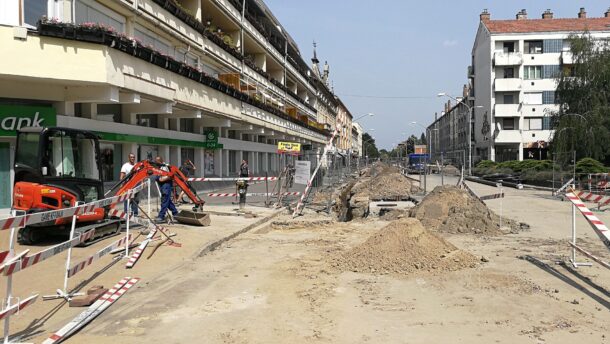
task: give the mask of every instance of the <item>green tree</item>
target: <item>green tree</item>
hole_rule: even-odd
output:
[[[368,133],[363,133],[362,138],[364,155],[369,157],[370,158],[377,158],[381,155],[380,154],[377,147],[376,146],[375,139]]]
[[[415,145],[419,144],[418,141],[417,137],[415,135],[411,135],[407,140],[407,154],[411,154],[415,152]]]
[[[607,39],[593,39],[589,32],[578,35],[574,34],[568,38],[573,58],[573,65],[562,65],[561,71],[558,77],[558,85],[556,93],[556,99],[560,104],[559,111],[552,115],[552,122],[555,127],[552,149],[556,152],[564,152],[576,150],[577,158],[590,157],[608,163],[610,159],[610,147],[607,143],[610,139],[610,45]]]
[[[428,144],[427,143],[426,135],[422,132],[420,136],[419,142],[416,144],[424,145]]]

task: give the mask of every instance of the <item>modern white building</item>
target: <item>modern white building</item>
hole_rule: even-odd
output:
[[[545,11],[539,19],[529,19],[526,10],[521,10],[512,20],[494,20],[486,9],[480,14],[480,23],[472,51],[472,65],[468,67],[468,75],[471,85],[471,95],[475,98],[474,135],[474,160],[483,159],[498,161],[533,159],[546,159],[549,141],[553,137],[549,114],[558,110],[555,94],[557,83],[556,76],[572,63],[569,44],[567,40],[570,34],[589,31],[593,37],[610,37],[610,10],[598,18],[589,18],[582,7],[576,18],[555,18],[550,10]]]
[[[328,74],[314,73],[302,57],[296,44],[264,3],[256,0],[1,0],[0,8],[0,208],[10,207],[16,129],[27,125],[58,126],[94,131],[101,137],[102,173],[105,182],[117,181],[120,167],[131,152],[141,160],[160,155],[168,162],[178,165],[186,158],[194,161],[201,176],[235,176],[241,159],[248,159],[253,174],[276,173],[287,161],[278,154],[277,143],[281,141],[298,142],[311,151],[303,155],[308,159],[317,159],[315,153],[325,145],[339,113],[339,102],[328,85]]]

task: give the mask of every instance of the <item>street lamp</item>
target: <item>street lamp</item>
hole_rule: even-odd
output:
[[[471,175],[472,165],[472,132],[471,134],[472,128],[472,117],[474,109],[475,108],[483,108],[483,106],[475,106],[474,108],[452,96],[444,92],[437,94],[437,97],[446,97],[455,100],[459,104],[460,102],[469,109],[468,124],[468,174]]]
[[[352,123],[354,123],[361,119],[365,117],[373,117],[374,115],[374,113],[368,113],[366,114],[361,116],[353,120],[352,119]]]

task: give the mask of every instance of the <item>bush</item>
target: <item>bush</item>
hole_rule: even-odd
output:
[[[497,164],[496,162],[489,160],[483,160],[476,164],[476,168],[482,168],[484,169],[488,168],[492,168],[496,166]]]
[[[596,160],[591,158],[583,158],[576,163],[576,174],[601,173],[605,173],[609,171],[603,164]]]

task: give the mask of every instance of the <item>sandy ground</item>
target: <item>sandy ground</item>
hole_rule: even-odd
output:
[[[550,199],[545,192],[508,190],[501,206],[504,215],[531,225],[530,230],[502,236],[449,235],[445,237],[455,245],[487,260],[476,267],[443,274],[421,273],[411,275],[373,274],[338,271],[329,264],[335,256],[361,243],[387,223],[379,220],[343,224],[320,222],[295,227],[264,225],[225,243],[218,249],[153,280],[130,293],[115,306],[70,341],[93,343],[178,343],[195,342],[218,343],[363,343],[367,342],[414,343],[572,343],[576,342],[607,343],[610,330],[610,272],[597,265],[575,269],[555,262],[565,261],[569,253],[565,242],[570,236],[570,208],[567,203]],[[579,217],[580,244],[604,258],[608,258],[608,252]],[[478,185],[472,185],[481,195],[494,192],[494,188]],[[496,200],[487,203],[500,213],[500,203]],[[608,214],[601,214],[603,220],[610,220]]]
[[[342,224],[318,217],[298,226],[273,225],[289,218],[286,214],[229,240],[213,251],[198,256],[200,247],[257,221],[227,216],[216,226],[205,229],[175,228],[183,248],[162,247],[148,262],[145,256],[132,272],[117,264],[103,274],[103,284],[112,284],[128,274],[144,277],[142,281],[96,320],[67,342],[72,343],[364,343],[572,343],[576,342],[607,343],[610,330],[610,272],[597,265],[575,269],[558,261],[566,261],[569,254],[566,242],[570,237],[571,210],[568,203],[551,199],[548,192],[506,189],[506,199],[486,202],[496,212],[531,225],[529,230],[501,236],[477,236],[470,234],[443,235],[454,245],[486,260],[475,267],[441,274],[424,272],[408,275],[357,273],[335,269],[333,259],[364,241],[388,223],[377,219]],[[58,300],[36,303],[13,319],[11,333],[27,330],[35,333],[26,340],[39,342],[81,310],[62,306]],[[50,264],[22,272],[15,278],[16,290],[38,290],[48,294],[61,284],[61,278],[51,277],[60,274],[63,260],[59,258],[54,275],[48,270]],[[578,216],[579,244],[608,261],[609,254],[583,219]],[[495,188],[476,184],[469,184],[481,195],[496,192]],[[110,260],[105,260],[81,277],[86,278]],[[602,213],[599,217],[610,224],[610,214]],[[429,186],[440,181],[430,176]]]

